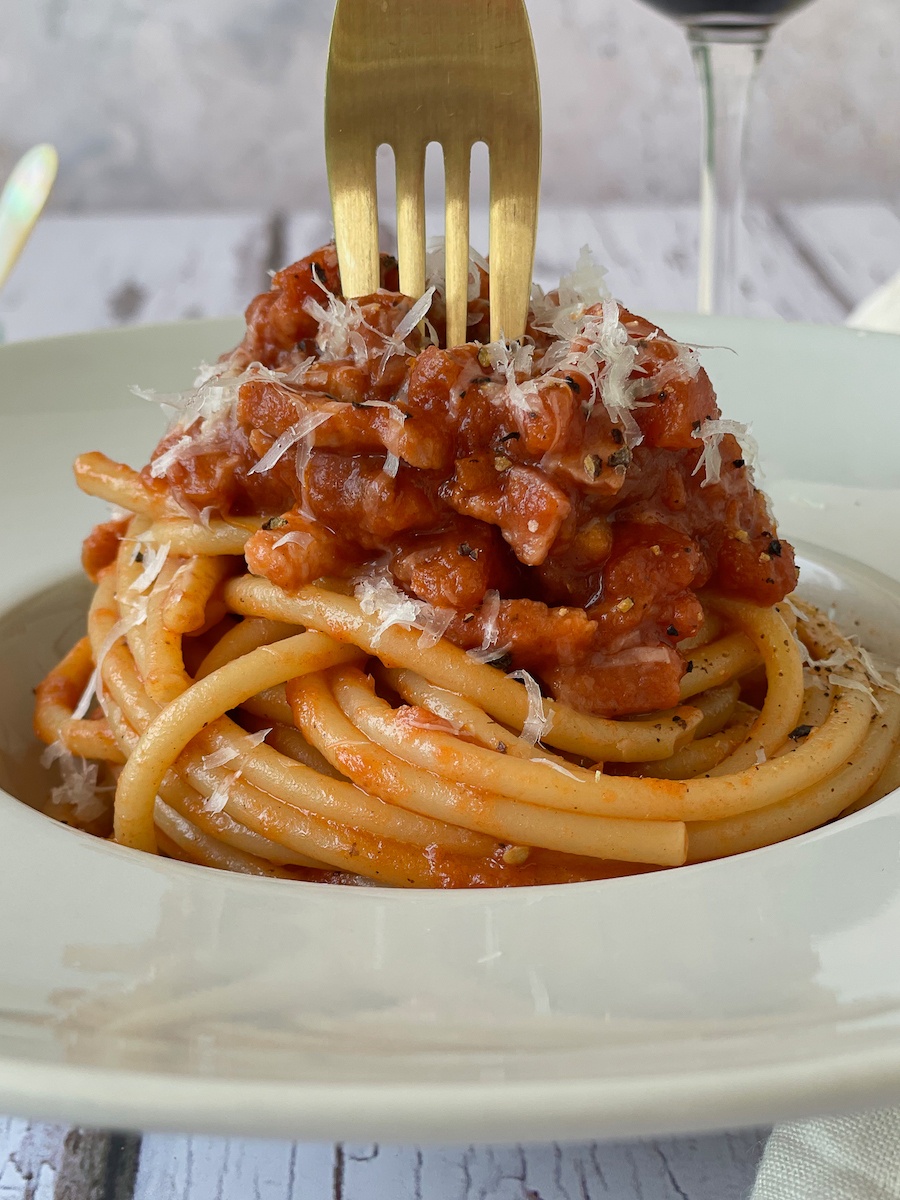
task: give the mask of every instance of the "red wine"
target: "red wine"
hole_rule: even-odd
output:
[[[735,26],[773,24],[806,0],[646,0],[651,6],[680,21],[691,24]]]

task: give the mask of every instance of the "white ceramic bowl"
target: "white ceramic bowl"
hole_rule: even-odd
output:
[[[514,1140],[635,1135],[727,1126],[900,1099],[900,794],[813,834],[730,860],[634,878],[562,887],[449,894],[337,888],[237,877],[132,853],[54,824],[8,794],[0,796],[0,1110],[80,1122],[323,1139]],[[238,323],[219,321],[112,332],[0,347],[2,574],[0,581],[0,784],[26,798],[42,785],[30,731],[31,687],[80,629],[87,589],[75,579],[80,539],[104,509],[74,490],[69,461],[81,450],[98,448],[136,463],[144,461],[162,423],[156,408],[128,395],[128,383],[175,390],[239,335]],[[826,549],[804,549],[806,589],[861,625],[865,639],[900,658],[900,476],[896,445],[900,338],[830,328],[679,317],[665,321],[675,335],[736,351],[703,351],[727,416],[753,421],[783,533]]]

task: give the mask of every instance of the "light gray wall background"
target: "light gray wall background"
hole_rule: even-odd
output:
[[[0,28],[0,173],[32,142],[52,139],[61,150],[62,170],[54,201],[57,209],[299,208],[324,205],[327,197],[322,142],[322,87],[332,0],[3,0]],[[544,199],[551,202],[680,201],[696,196],[699,101],[685,39],[678,27],[634,0],[529,0],[540,63],[545,115]],[[900,204],[900,0],[815,0],[778,30],[763,65],[753,105],[749,168],[751,191],[769,201],[868,196]]]

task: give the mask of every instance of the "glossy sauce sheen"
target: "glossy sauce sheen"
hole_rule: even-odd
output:
[[[144,482],[202,510],[275,518],[246,545],[248,568],[290,592],[322,576],[356,578],[380,563],[404,591],[454,614],[445,636],[465,648],[480,647],[486,637],[507,651],[502,665],[532,671],[547,692],[586,711],[615,716],[674,705],[686,663],[676,644],[697,631],[703,617],[696,592],[707,584],[766,606],[782,599],[797,581],[792,550],[778,534],[733,435],[720,436],[721,481],[706,481],[699,427],[720,415],[712,385],[691,352],[639,317],[619,308],[620,333],[637,352],[628,382],[639,383],[641,399],[630,409],[631,430],[606,400],[601,360],[599,394],[587,371],[541,372],[541,357],[557,338],[531,324],[537,386],[518,400],[477,339],[487,336],[487,276],[481,271],[481,295],[470,303],[471,344],[450,350],[423,344],[417,329],[387,355],[384,346],[413,303],[397,293],[394,264],[384,261],[383,290],[359,302],[362,318],[344,355],[322,344],[322,330],[307,304],[325,305],[341,291],[333,247],[328,247],[274,275],[271,291],[256,298],[247,309],[248,333],[230,361],[236,370],[255,362],[286,373],[306,362],[294,384],[260,378],[243,384],[236,407],[196,435],[195,444],[156,481],[145,467]],[[250,473],[274,442],[308,414],[330,414],[266,472]],[[438,295],[428,316],[440,337],[443,313]],[[154,459],[185,435],[180,428],[162,440]],[[522,372],[513,385],[528,385]]]

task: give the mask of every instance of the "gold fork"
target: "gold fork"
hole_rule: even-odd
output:
[[[396,165],[398,254],[401,292],[417,298],[425,291],[425,156],[427,144],[439,141],[444,151],[445,199],[447,346],[465,343],[469,262],[469,206],[471,150],[475,142],[487,143],[490,165],[490,284],[491,338],[519,339],[525,331],[533,266],[540,174],[540,103],[535,54],[524,0],[338,0],[332,29],[326,87],[326,151],[338,256],[345,296],[356,297],[373,293],[379,285],[376,152],[383,143],[393,147]]]

